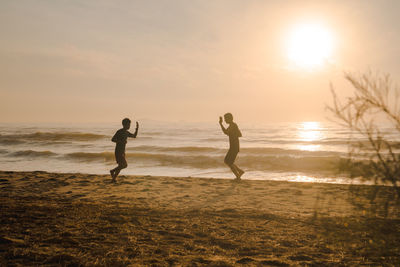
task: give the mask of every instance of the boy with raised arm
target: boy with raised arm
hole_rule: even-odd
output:
[[[127,141],[127,138],[130,137],[136,138],[138,131],[139,125],[137,121],[136,124],[136,129],[134,133],[133,134],[128,131],[130,127],[131,123],[130,119],[126,118],[122,120],[122,122],[123,128],[119,129],[112,138],[112,142],[116,142],[115,153],[115,158],[118,165],[117,167],[111,170],[110,171],[111,176],[112,178],[112,182],[116,182],[116,179],[121,170],[127,167],[128,166],[125,157],[125,149]]]
[[[225,157],[224,161],[230,168],[236,177],[239,181],[241,177],[244,173],[244,171],[234,164],[234,162],[239,151],[239,137],[243,137],[236,123],[233,122],[233,117],[231,113],[226,113],[224,116],[225,122],[230,126],[227,128],[225,128],[222,123],[223,121],[221,116],[219,119],[219,123],[223,132],[227,135],[229,136],[229,141],[230,147]]]

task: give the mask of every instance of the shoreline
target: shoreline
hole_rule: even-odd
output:
[[[348,186],[352,185],[357,186],[376,186],[371,182],[358,178],[351,178],[343,176],[331,177],[331,174],[321,175],[318,177],[314,177],[309,174],[305,173],[299,174],[291,174],[290,176],[285,172],[275,172],[271,173],[270,177],[277,177],[282,174],[286,177],[293,177],[297,176],[306,177],[305,180],[301,180],[301,178],[288,180],[287,179],[267,178],[263,177],[259,178],[249,178],[248,176],[253,174],[251,173],[245,172],[244,177],[240,181],[267,181],[297,183],[307,183],[324,184],[341,185]],[[229,177],[206,176],[186,175],[162,175],[142,174],[138,173],[130,174],[132,173],[125,174],[123,173],[119,175],[122,177],[166,177],[188,179],[205,179],[228,180],[234,180],[235,178],[232,173],[227,172]],[[52,173],[66,175],[88,175],[92,176],[94,175],[103,177],[106,176],[110,176],[107,170],[103,173],[99,173],[62,171],[30,170],[25,170],[21,171],[17,170],[0,170],[0,173],[8,172],[17,173]],[[341,181],[345,180],[347,181],[341,182],[335,182],[332,180],[337,180]],[[387,185],[382,184],[378,185],[379,186],[392,186],[389,184]],[[326,181],[327,179],[333,181]],[[310,179],[316,179],[314,181]]]
[[[0,171],[1,228],[0,233],[0,264],[45,265],[63,264],[102,265],[189,265],[200,266],[204,265],[227,266],[247,264],[252,266],[333,265],[385,264],[392,265],[400,261],[400,248],[399,211],[393,210],[390,218],[384,219],[379,209],[373,214],[352,204],[349,195],[350,185],[260,180],[243,180],[238,182],[228,179],[156,176],[133,176],[121,175],[116,184],[112,184],[109,175],[72,173],[22,172]],[[370,205],[367,196],[371,191],[372,186],[358,185],[358,204]]]

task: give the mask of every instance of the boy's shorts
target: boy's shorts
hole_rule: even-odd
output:
[[[127,165],[127,163],[125,157],[125,153],[115,153],[116,162],[120,165]]]
[[[234,162],[236,158],[239,151],[234,149],[229,149],[225,157],[224,162],[229,165],[232,165]]]

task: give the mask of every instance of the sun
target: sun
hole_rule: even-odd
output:
[[[297,25],[290,34],[287,43],[287,54],[290,61],[297,67],[308,69],[313,69],[322,66],[329,61],[332,55],[333,44],[333,40],[331,32],[321,24],[311,23]]]

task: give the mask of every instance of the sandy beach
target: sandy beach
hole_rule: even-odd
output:
[[[237,182],[231,180],[182,177],[120,176],[116,184],[111,184],[109,176],[73,173],[67,174],[40,172],[13,172],[1,171],[0,175],[1,199],[0,264],[4,266],[58,265],[67,266],[105,265],[110,266],[204,266],[230,266],[234,265],[267,266],[304,266],[373,265],[396,266],[400,261],[400,223],[398,212],[391,210],[389,218],[383,219],[379,209],[372,213],[351,204],[349,200],[349,185],[244,180]],[[359,186],[358,203],[369,204],[365,197],[372,190],[369,186]]]

